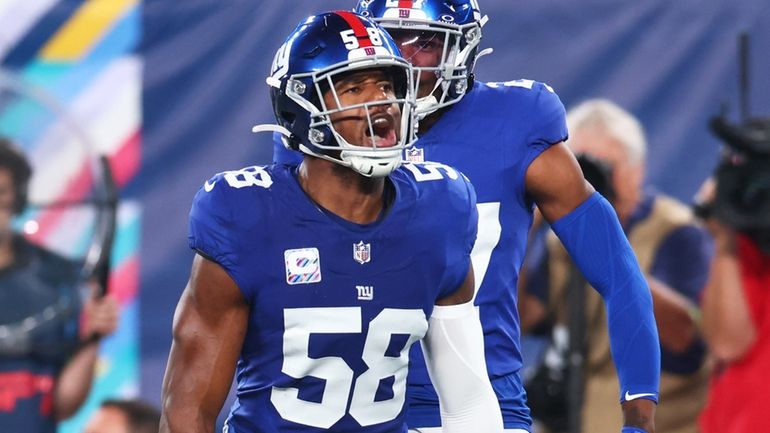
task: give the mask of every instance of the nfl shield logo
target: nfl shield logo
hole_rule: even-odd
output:
[[[369,262],[371,258],[371,244],[361,241],[358,243],[353,245],[354,249],[353,252],[353,256],[354,260],[361,264],[364,264]]]
[[[421,148],[413,147],[406,150],[406,161],[413,163],[420,163],[424,162],[424,150]]]

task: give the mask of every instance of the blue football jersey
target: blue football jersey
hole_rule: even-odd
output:
[[[226,423],[228,433],[319,432],[405,432],[405,398],[410,346],[425,335],[435,301],[454,292],[463,283],[471,262],[470,254],[476,235],[477,217],[474,189],[461,173],[441,164],[407,164],[389,176],[394,198],[391,207],[374,223],[366,225],[353,224],[317,206],[299,186],[295,167],[276,165],[222,173],[209,180],[195,197],[190,216],[189,245],[223,267],[237,284],[250,306],[248,329],[237,367],[237,397]]]
[[[484,331],[487,368],[500,402],[506,428],[529,428],[531,422],[524,389],[519,372],[522,367],[519,319],[517,308],[517,283],[526,248],[528,231],[531,225],[533,205],[526,196],[525,175],[531,162],[551,145],[566,140],[567,132],[564,106],[549,85],[529,80],[517,80],[503,83],[477,83],[460,101],[449,108],[426,134],[421,135],[414,147],[406,151],[406,159],[412,161],[438,161],[461,169],[474,185],[478,198],[479,225],[478,236],[472,255],[477,287],[475,302],[478,306]],[[412,366],[409,373],[410,401],[409,425],[416,427],[440,426],[438,399],[430,383],[420,348],[417,344],[412,350]],[[296,164],[299,153],[286,150],[277,140],[274,149],[274,161],[288,164]]]
[[[457,167],[466,174],[475,187],[478,198],[479,225],[478,236],[472,255],[477,287],[475,303],[478,307],[485,336],[485,353],[488,371],[500,401],[506,428],[528,428],[531,423],[524,390],[519,372],[522,367],[519,319],[517,308],[517,283],[526,248],[528,232],[531,226],[533,205],[526,195],[525,176],[530,163],[550,146],[567,138],[565,110],[557,95],[545,84],[528,80],[520,80],[503,83],[477,83],[463,99],[444,113],[438,121],[407,153],[407,159],[437,161]],[[430,383],[419,346],[412,349],[413,366],[408,381],[415,386],[415,397],[410,407],[410,425],[420,426],[441,425],[434,392],[423,393],[419,385],[429,388]]]

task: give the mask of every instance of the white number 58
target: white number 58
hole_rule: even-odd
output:
[[[368,426],[392,420],[400,413],[404,405],[409,347],[426,333],[428,325],[423,310],[384,309],[370,322],[361,359],[370,367],[353,382],[354,372],[341,357],[311,358],[308,352],[311,334],[344,333],[360,333],[362,329],[361,307],[342,307],[338,308],[304,308],[284,310],[283,360],[282,373],[297,379],[312,376],[326,381],[320,404],[298,399],[299,389],[292,387],[283,388],[273,387],[270,400],[284,420],[315,427],[328,429],[345,416],[351,388],[353,388],[349,413],[361,426]],[[386,356],[392,334],[406,334],[410,337],[398,357]],[[394,376],[393,398],[375,402],[375,396],[381,380]]]
[[[354,30],[351,29],[340,32],[340,36],[345,44],[345,47],[349,50],[358,49],[360,46],[359,41],[355,34]],[[368,36],[371,41],[372,45],[377,46],[382,46],[382,40],[379,33],[376,28],[367,27]]]

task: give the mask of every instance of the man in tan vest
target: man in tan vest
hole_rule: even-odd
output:
[[[644,189],[646,143],[642,127],[633,116],[609,100],[589,100],[569,111],[566,116],[571,138],[566,142],[576,154],[591,157],[610,169],[608,184],[612,191],[612,203],[651,289],[661,344],[661,371],[660,404],[656,412],[656,430],[660,433],[697,433],[696,419],[704,403],[709,368],[705,355],[705,347],[698,331],[699,299],[707,277],[712,248],[710,239],[704,230],[696,224],[688,207],[672,198]],[[616,433],[620,420],[618,412],[609,409],[618,403],[618,382],[610,351],[606,314],[602,299],[596,291],[586,285],[585,296],[586,337],[585,392],[583,398],[582,424],[584,433]],[[548,308],[539,311],[551,311],[558,327],[566,324],[569,309],[565,289],[570,267],[570,259],[556,237],[548,236],[544,266],[533,265],[527,276],[531,287],[547,287]],[[537,320],[522,308],[522,323],[531,323]],[[537,297],[527,296],[529,302]]]

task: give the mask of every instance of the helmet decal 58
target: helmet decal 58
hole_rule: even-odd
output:
[[[348,11],[340,11],[335,12],[342,17],[351,28],[340,32],[340,37],[345,44],[345,48],[349,49],[348,60],[354,60],[365,56],[382,55],[387,56],[391,54],[383,45],[383,36],[382,31],[378,28],[365,26],[358,16]]]
[[[355,11],[361,15],[372,18],[389,31],[400,45],[404,57],[413,64],[416,77],[414,81],[419,96],[417,109],[419,117],[423,117],[439,109],[457,102],[462,98],[472,83],[472,74],[475,64],[482,35],[481,29],[488,19],[480,14],[477,0],[359,0]],[[440,45],[443,51],[437,64],[420,64],[414,53],[423,49],[429,44],[433,46]],[[407,47],[413,55],[407,54]]]
[[[398,47],[386,31],[373,21],[349,11],[335,11],[312,16],[301,22],[276,53],[267,82],[270,86],[273,108],[280,128],[276,129],[288,136],[284,144],[293,149],[346,166],[366,176],[385,176],[400,166],[402,150],[415,142],[415,109],[416,103],[411,65],[401,57]],[[336,86],[348,77],[359,73],[363,75],[372,74],[378,77],[376,87],[371,93],[370,100],[357,99],[338,93]],[[339,130],[332,118],[339,121],[352,119],[362,122],[357,134]],[[379,84],[384,80],[391,84]]]

